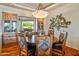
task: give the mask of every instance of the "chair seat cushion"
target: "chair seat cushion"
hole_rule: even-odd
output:
[[[53,49],[56,49],[62,51],[62,47],[61,44],[53,44],[52,48],[53,46]]]

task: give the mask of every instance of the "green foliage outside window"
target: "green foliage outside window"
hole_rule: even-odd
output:
[[[25,29],[33,29],[33,21],[22,21],[22,27]]]

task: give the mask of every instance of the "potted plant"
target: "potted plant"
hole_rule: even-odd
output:
[[[49,28],[52,32],[53,36],[54,39],[54,28],[56,28],[59,32],[61,28],[68,28],[71,23],[71,21],[67,21],[62,15],[63,14],[60,14],[55,17],[52,17],[50,20],[51,23],[49,24]]]

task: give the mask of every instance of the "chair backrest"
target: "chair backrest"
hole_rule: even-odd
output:
[[[53,52],[51,52],[57,55],[64,55],[65,53],[65,46],[68,34],[68,32],[62,32],[64,33],[60,33],[59,37],[59,41],[53,44]]]
[[[34,43],[36,43],[36,38],[37,40],[36,36],[37,37],[39,33],[37,32],[32,32],[31,42]]]
[[[32,36],[32,32],[28,32],[27,35],[29,43],[30,41],[31,43]]]
[[[18,41],[20,48],[26,48],[27,47],[26,38],[25,38],[23,33],[19,33],[18,36]]]
[[[66,32],[64,39],[64,44],[65,44],[68,36],[68,32]]]
[[[49,31],[48,29],[48,34],[49,36],[54,34],[54,31],[50,29]]]
[[[60,33],[59,40],[60,43],[65,43],[67,39],[68,33],[69,32],[64,32],[66,33]]]
[[[41,56],[46,55],[44,56],[48,55],[51,55],[52,46],[50,37],[48,36],[38,36],[37,39],[36,47],[37,51],[37,55],[43,55]]]
[[[24,37],[25,33],[23,32],[24,33],[20,32],[22,33],[18,33],[17,38],[18,36],[18,41],[17,39],[19,46],[19,55],[22,56],[27,56],[27,44],[25,36]]]
[[[27,46],[26,39],[24,35],[26,33],[23,32],[19,32],[21,33],[17,33],[17,40],[19,48],[19,55],[22,56],[27,56]]]
[[[27,35],[28,39],[28,42],[33,42],[31,41],[36,40],[36,36],[38,36],[38,32],[27,32],[25,38]]]

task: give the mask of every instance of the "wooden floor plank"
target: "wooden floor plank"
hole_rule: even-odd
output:
[[[11,44],[11,45],[2,49],[2,53],[0,53],[0,56],[19,56],[19,49],[18,49],[18,46],[15,44],[15,45]],[[65,56],[79,56],[79,51],[75,49],[68,47],[67,46],[65,47]],[[11,46],[12,45],[12,46]]]

